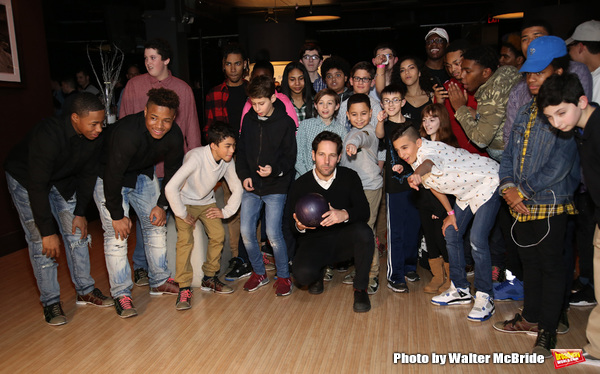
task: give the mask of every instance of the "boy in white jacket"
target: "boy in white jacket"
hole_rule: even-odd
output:
[[[236,143],[236,135],[225,123],[217,122],[209,129],[207,136],[210,145],[193,149],[186,154],[183,164],[165,187],[165,193],[175,216],[178,235],[176,247],[176,280],[180,285],[180,290],[176,305],[177,311],[191,308],[193,268],[190,263],[191,252],[194,245],[193,232],[197,219],[201,221],[208,237],[208,246],[206,260],[202,267],[204,275],[201,285],[201,290],[224,294],[234,292],[231,287],[222,283],[216,275],[220,268],[220,262],[224,241],[224,230],[221,219],[229,218],[239,209],[242,193],[242,186],[235,170],[235,164],[232,160]],[[213,190],[223,176],[232,190],[232,195],[223,209],[217,208]]]

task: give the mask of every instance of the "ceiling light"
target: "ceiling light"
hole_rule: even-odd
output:
[[[306,7],[297,7],[295,15],[297,21],[309,22],[330,21],[336,20],[340,19],[340,7],[331,5],[329,6],[321,6],[313,7],[312,0],[310,2],[310,6]]]

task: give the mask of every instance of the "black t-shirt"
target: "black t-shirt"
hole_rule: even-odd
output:
[[[578,130],[578,143],[585,184],[595,204],[595,219],[597,224],[600,225],[600,108],[594,104],[595,109],[588,120],[582,135]]]
[[[424,107],[432,103],[431,97],[429,100],[419,107],[415,107],[407,101],[402,109],[402,112],[405,118],[413,123],[416,129],[419,130],[422,119],[421,117],[421,113]]]
[[[423,69],[427,71],[428,75],[432,78],[431,85],[433,88],[433,85],[438,84],[434,77],[438,78],[442,84],[449,80],[451,78],[450,77],[445,69],[434,70],[424,65]]]
[[[229,96],[226,104],[229,122],[230,127],[233,129],[236,134],[239,132],[240,125],[242,112],[247,99],[245,89],[245,85],[242,85],[234,87],[228,87]]]
[[[399,157],[392,144],[391,139],[394,133],[398,128],[412,126],[418,130],[419,126],[407,119],[404,123],[398,123],[387,120],[384,124],[384,129],[386,145],[385,180],[385,193],[396,193],[411,190],[406,179],[413,173],[412,167]],[[395,164],[401,164],[404,169],[402,173],[397,173],[391,170]]]

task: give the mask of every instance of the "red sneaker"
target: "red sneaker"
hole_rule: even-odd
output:
[[[274,287],[275,289],[276,287],[276,295],[279,296],[286,296],[291,294],[292,290],[292,285],[291,278],[279,278],[279,276],[275,282]]]
[[[269,280],[265,274],[260,275],[253,272],[248,280],[244,285],[244,290],[251,292],[256,290],[260,287],[265,285],[269,283]]]

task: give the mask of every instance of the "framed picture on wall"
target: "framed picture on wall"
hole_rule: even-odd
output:
[[[18,57],[12,5],[12,0],[0,0],[0,84],[7,82],[12,82],[17,83],[21,82],[21,77]]]

